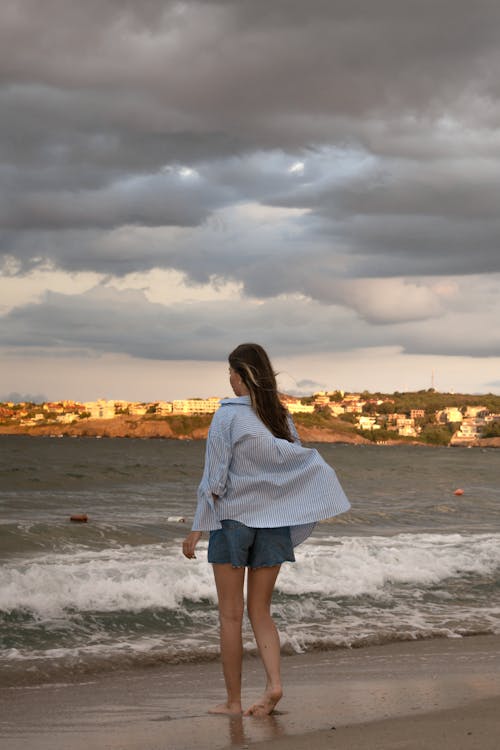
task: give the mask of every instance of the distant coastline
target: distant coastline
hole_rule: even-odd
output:
[[[119,415],[111,419],[87,419],[68,424],[60,424],[56,423],[27,426],[23,425],[9,424],[0,425],[0,435],[23,435],[37,437],[57,437],[130,438],[153,439],[165,438],[181,440],[202,440],[206,438],[212,415],[155,418],[148,416]],[[344,422],[332,419],[328,425],[305,425],[300,423],[300,418],[296,416],[297,430],[302,441],[313,443],[338,443],[364,445],[374,445],[372,441],[358,433]],[[500,437],[477,439],[468,443],[465,447],[490,447],[500,448]],[[402,439],[394,435],[392,439],[376,444],[381,445],[424,445],[421,441]]]
[[[448,394],[429,389],[425,391],[386,394],[369,392],[349,393],[339,390],[318,392],[301,398],[281,393],[280,398],[293,417],[301,438],[305,442],[396,445],[407,444],[476,447],[500,447],[500,396],[493,394]],[[0,403],[0,434],[15,434],[58,437],[163,438],[196,440],[205,438],[213,415],[221,405],[218,396],[193,398],[170,401],[140,402],[101,399],[84,403],[71,400],[55,401],[41,403],[13,402]]]
[[[110,419],[88,419],[70,424],[52,424],[28,426],[10,424],[0,426],[0,435],[26,435],[30,436],[128,438],[166,438],[182,440],[201,440],[207,437],[212,415],[200,416],[183,416],[180,420],[173,417],[158,418],[124,415],[120,415]],[[309,442],[317,442],[361,444],[370,444],[369,440],[359,435],[353,430],[344,430],[342,423],[337,430],[331,428],[303,426],[299,424],[297,428],[302,441]]]

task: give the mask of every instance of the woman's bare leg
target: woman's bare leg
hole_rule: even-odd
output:
[[[220,641],[221,657],[227,694],[227,701],[214,707],[210,712],[220,714],[241,714],[241,684],[242,662],[242,621],[244,606],[244,597],[243,593],[245,572],[245,568],[235,568],[230,564],[213,564],[214,574],[218,598],[220,629]]]
[[[244,715],[267,715],[271,713],[282,696],[282,688],[280,670],[280,642],[278,633],[270,612],[272,596],[276,580],[280,569],[280,565],[269,567],[264,567],[248,570],[247,598],[247,610],[260,654],[263,662],[267,677],[266,686],[263,696],[246,711]]]

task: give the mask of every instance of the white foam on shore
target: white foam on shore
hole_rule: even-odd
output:
[[[205,543],[201,542],[197,561],[186,561],[180,552],[161,544],[96,551],[81,551],[70,554],[47,554],[4,565],[0,572],[0,612],[27,612],[40,619],[64,618],[66,612],[138,612],[155,608],[176,610],[186,601],[216,603],[211,566],[206,562]],[[451,535],[435,534],[400,534],[392,537],[332,537],[308,543],[297,549],[297,565],[284,565],[278,581],[277,591],[290,596],[317,594],[331,598],[384,597],[395,587],[407,587],[415,594],[443,584],[442,598],[446,598],[447,583],[469,576],[488,577],[500,569],[500,534]]]
[[[278,589],[288,594],[318,593],[334,597],[373,596],[383,596],[388,584],[404,584],[419,589],[437,585],[441,582],[469,574],[486,576],[500,569],[500,534],[477,534],[468,536],[460,534],[406,534],[387,537],[382,536],[360,537],[330,537],[322,540],[322,544],[310,543],[298,548],[297,557],[299,572],[298,577],[294,568],[284,567],[278,583]]]
[[[195,602],[205,599],[215,601],[213,579],[209,565],[189,565],[180,555],[163,545],[148,545],[99,551],[82,551],[69,554],[49,554],[5,565],[0,574],[0,611],[9,612],[16,610],[28,612],[42,619],[62,618],[67,611],[91,612],[106,612],[121,611],[136,612],[157,607],[169,609],[176,609],[185,597]],[[199,552],[203,556],[203,545]]]
[[[60,678],[68,672],[91,673],[95,671],[164,662],[199,661],[214,658],[218,652],[218,620],[212,570],[206,559],[206,541],[201,541],[197,561],[187,561],[180,552],[180,545],[156,544],[94,551],[78,549],[66,554],[52,553],[11,561],[0,569],[0,621],[13,646],[4,650],[1,664],[13,669],[10,681]],[[273,607],[284,652],[296,652],[377,644],[401,640],[469,635],[479,633],[500,633],[500,604],[498,593],[500,562],[500,534],[400,534],[392,536],[316,537],[296,550],[297,564],[282,566]],[[251,630],[245,621],[244,650],[256,651]]]

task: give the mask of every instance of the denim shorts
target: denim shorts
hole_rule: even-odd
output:
[[[252,568],[269,567],[280,564],[286,561],[295,562],[295,557],[291,540],[289,527],[267,528],[258,528],[248,527],[236,520],[221,520],[222,529],[210,532],[208,551],[208,563],[225,564],[229,563],[234,567],[248,567]]]

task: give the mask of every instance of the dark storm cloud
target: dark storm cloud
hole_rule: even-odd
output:
[[[209,191],[195,179],[184,178],[172,170],[153,175],[136,175],[99,190],[81,189],[77,192],[40,190],[26,192],[22,195],[14,194],[0,208],[0,224],[7,229],[22,229],[111,228],[128,224],[139,224],[149,226],[163,226],[167,224],[181,226],[191,226],[199,224],[206,218],[214,204],[224,202],[220,192],[216,187]]]
[[[297,293],[327,305],[351,307],[356,344],[396,343],[420,351],[427,345],[412,330],[371,334],[367,323],[408,325],[428,317],[434,321],[440,310],[413,290],[413,301],[380,308],[342,284],[352,279],[488,273],[500,270],[500,102],[500,49],[498,43],[500,6],[496,0],[365,1],[341,0],[251,0],[166,2],[162,0],[13,0],[0,10],[0,253],[6,258],[5,272],[23,274],[39,265],[120,276],[157,267],[178,269],[194,284],[224,279],[240,283],[246,296],[267,299],[265,310],[287,316],[278,295]],[[52,311],[54,299],[37,308],[21,308],[2,320],[31,347],[21,321],[41,313],[37,330],[47,346],[67,339],[81,320],[66,316],[67,338]],[[174,341],[169,349],[184,357],[195,350],[207,357],[223,323],[222,313],[210,305],[202,316],[208,327],[194,345]],[[189,310],[170,311],[163,324],[182,330],[185,342],[198,328]],[[130,350],[118,327],[109,324],[108,337],[80,345],[115,351]],[[119,296],[110,320],[124,316],[124,329],[135,330],[125,297]],[[330,341],[315,310],[301,308],[309,325],[316,325]],[[142,327],[135,338],[135,356],[151,356],[149,343],[141,345]],[[454,342],[454,351],[476,347],[471,330],[467,340]],[[138,320],[151,320],[152,307],[138,310]],[[244,215],[247,202],[261,207],[264,212]],[[97,326],[91,304],[80,307]],[[477,351],[491,350],[487,341],[477,342]],[[251,333],[250,318],[239,321]],[[284,344],[296,347],[280,329]]]
[[[1,67],[5,81],[46,83],[58,87],[121,87],[117,94],[144,87],[172,111],[186,118],[196,116],[226,122],[228,115],[243,123],[250,113],[253,124],[263,117],[262,129],[272,131],[273,116],[365,113],[388,108],[418,110],[457,98],[467,83],[495,93],[498,85],[497,28],[500,10],[494,0],[479,0],[473,4],[452,0],[425,2],[326,0],[267,2],[263,0],[224,2],[115,2],[95,0],[82,4],[72,0],[17,0],[4,10]]]

